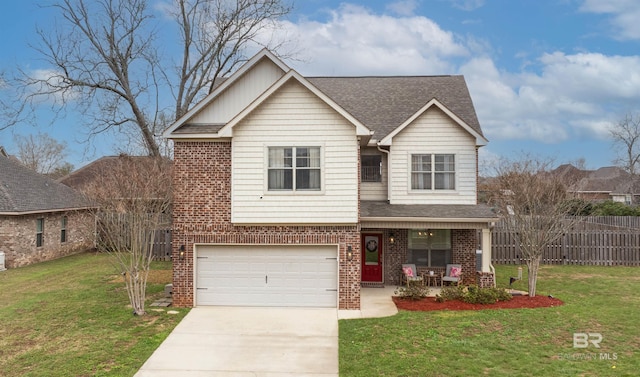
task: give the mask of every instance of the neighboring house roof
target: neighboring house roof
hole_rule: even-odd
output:
[[[76,191],[28,168],[9,157],[0,154],[0,214],[7,215],[17,215],[58,211],[84,209],[89,207],[88,202]]]
[[[190,124],[190,120],[246,73],[263,59],[269,59],[280,69],[285,72],[285,76],[266,92],[272,92],[292,77],[300,82],[348,119],[360,129],[364,127],[373,131],[373,139],[380,141],[402,127],[410,120],[433,106],[440,108],[476,138],[478,145],[485,145],[487,141],[482,132],[464,77],[459,75],[451,76],[338,77],[303,77],[286,65],[267,50],[262,50],[226,80],[221,80],[212,93],[194,107],[164,132],[164,137],[230,137],[227,125],[238,122],[242,117],[235,117],[226,124]],[[267,97],[264,93],[239,114],[254,108]]]
[[[631,193],[640,193],[640,181],[634,178],[622,168],[614,166],[602,167],[596,170],[582,170],[577,168],[570,164],[563,164],[550,173],[558,175],[570,186],[570,191],[577,193],[590,194],[625,195]]]
[[[138,169],[136,168],[146,169],[146,162],[154,157],[144,156],[138,156],[121,155],[117,156],[104,156],[59,179],[58,182],[77,190],[81,190],[94,181],[97,177],[107,175],[122,163],[122,159],[126,159],[126,163],[131,165],[131,169]]]

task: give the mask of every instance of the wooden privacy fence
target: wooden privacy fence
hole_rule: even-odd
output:
[[[567,233],[555,243],[548,246],[543,255],[542,264],[568,264],[591,265],[604,265],[613,266],[617,265],[634,266],[640,266],[640,229],[627,229],[625,230],[579,230]],[[520,248],[511,234],[497,227],[492,233],[492,262],[499,264],[520,264],[524,262]]]
[[[171,260],[172,247],[171,249],[171,240],[172,234],[170,229],[159,229],[155,231],[154,243],[152,250],[154,260],[167,261]]]

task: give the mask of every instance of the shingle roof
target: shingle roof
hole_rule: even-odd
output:
[[[375,131],[374,137],[379,140],[391,132],[433,99],[437,100],[482,136],[482,131],[465,81],[463,76],[408,76],[386,77],[308,77],[309,82],[318,88],[366,126]]]
[[[431,100],[435,99],[458,117],[480,135],[483,135],[470,94],[463,76],[459,75],[451,76],[421,76],[357,77],[305,77],[310,83],[321,91],[368,128],[374,131],[374,138],[380,140],[404,123],[410,117],[415,114]],[[220,124],[197,125],[186,123],[174,130],[174,134],[185,134],[216,133],[224,126]]]
[[[9,214],[33,213],[86,208],[89,203],[76,191],[51,179],[31,170],[9,157],[0,155],[0,213]]]
[[[58,179],[58,182],[77,190],[82,191],[89,184],[93,183],[98,177],[110,174],[115,170],[119,169],[123,163],[129,169],[134,170],[147,169],[149,161],[153,161],[153,157],[145,156],[138,156],[120,155],[118,156],[104,156],[78,169],[64,177]]]
[[[489,206],[483,204],[473,205],[452,205],[448,204],[436,205],[406,205],[390,204],[385,201],[360,201],[360,214],[361,218],[367,218],[371,217],[380,218],[422,218],[445,219],[453,220],[460,219],[483,219],[488,221],[497,220],[498,216]]]

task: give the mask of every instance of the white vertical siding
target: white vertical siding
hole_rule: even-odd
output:
[[[475,139],[461,127],[454,122],[439,109],[432,107],[401,132],[393,138],[391,149],[391,204],[476,204],[476,158]],[[456,182],[456,190],[410,190],[411,170],[410,162],[412,154],[455,154]]]
[[[358,223],[358,181],[358,147],[355,127],[296,81],[292,79],[242,121],[234,127],[232,143],[232,222],[237,224],[282,223],[333,224]],[[269,146],[321,146],[322,190],[306,192],[268,192],[267,187],[267,150]]]
[[[387,200],[388,175],[387,172],[387,154],[379,151],[375,148],[363,148],[361,151],[361,155],[382,155],[382,167],[381,182],[361,182],[360,190],[361,200],[378,201]]]
[[[223,124],[228,122],[237,114],[245,108],[269,87],[273,84],[285,74],[282,70],[269,59],[263,59],[231,86],[214,100],[210,105],[205,108],[188,121],[188,123],[197,124]]]

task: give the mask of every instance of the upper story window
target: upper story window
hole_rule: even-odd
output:
[[[451,154],[415,154],[411,156],[411,190],[455,190],[455,155]]]
[[[276,191],[278,190],[305,191],[316,191],[321,189],[320,147],[269,147],[268,166],[268,189]]]
[[[36,220],[36,246],[39,247],[43,246],[44,224],[44,218],[39,218],[37,219]]]
[[[381,168],[382,169],[382,155],[362,155],[361,158],[361,182],[382,182]]]
[[[67,217],[65,216],[64,215],[61,219],[61,225],[60,242],[63,243],[67,242]]]

